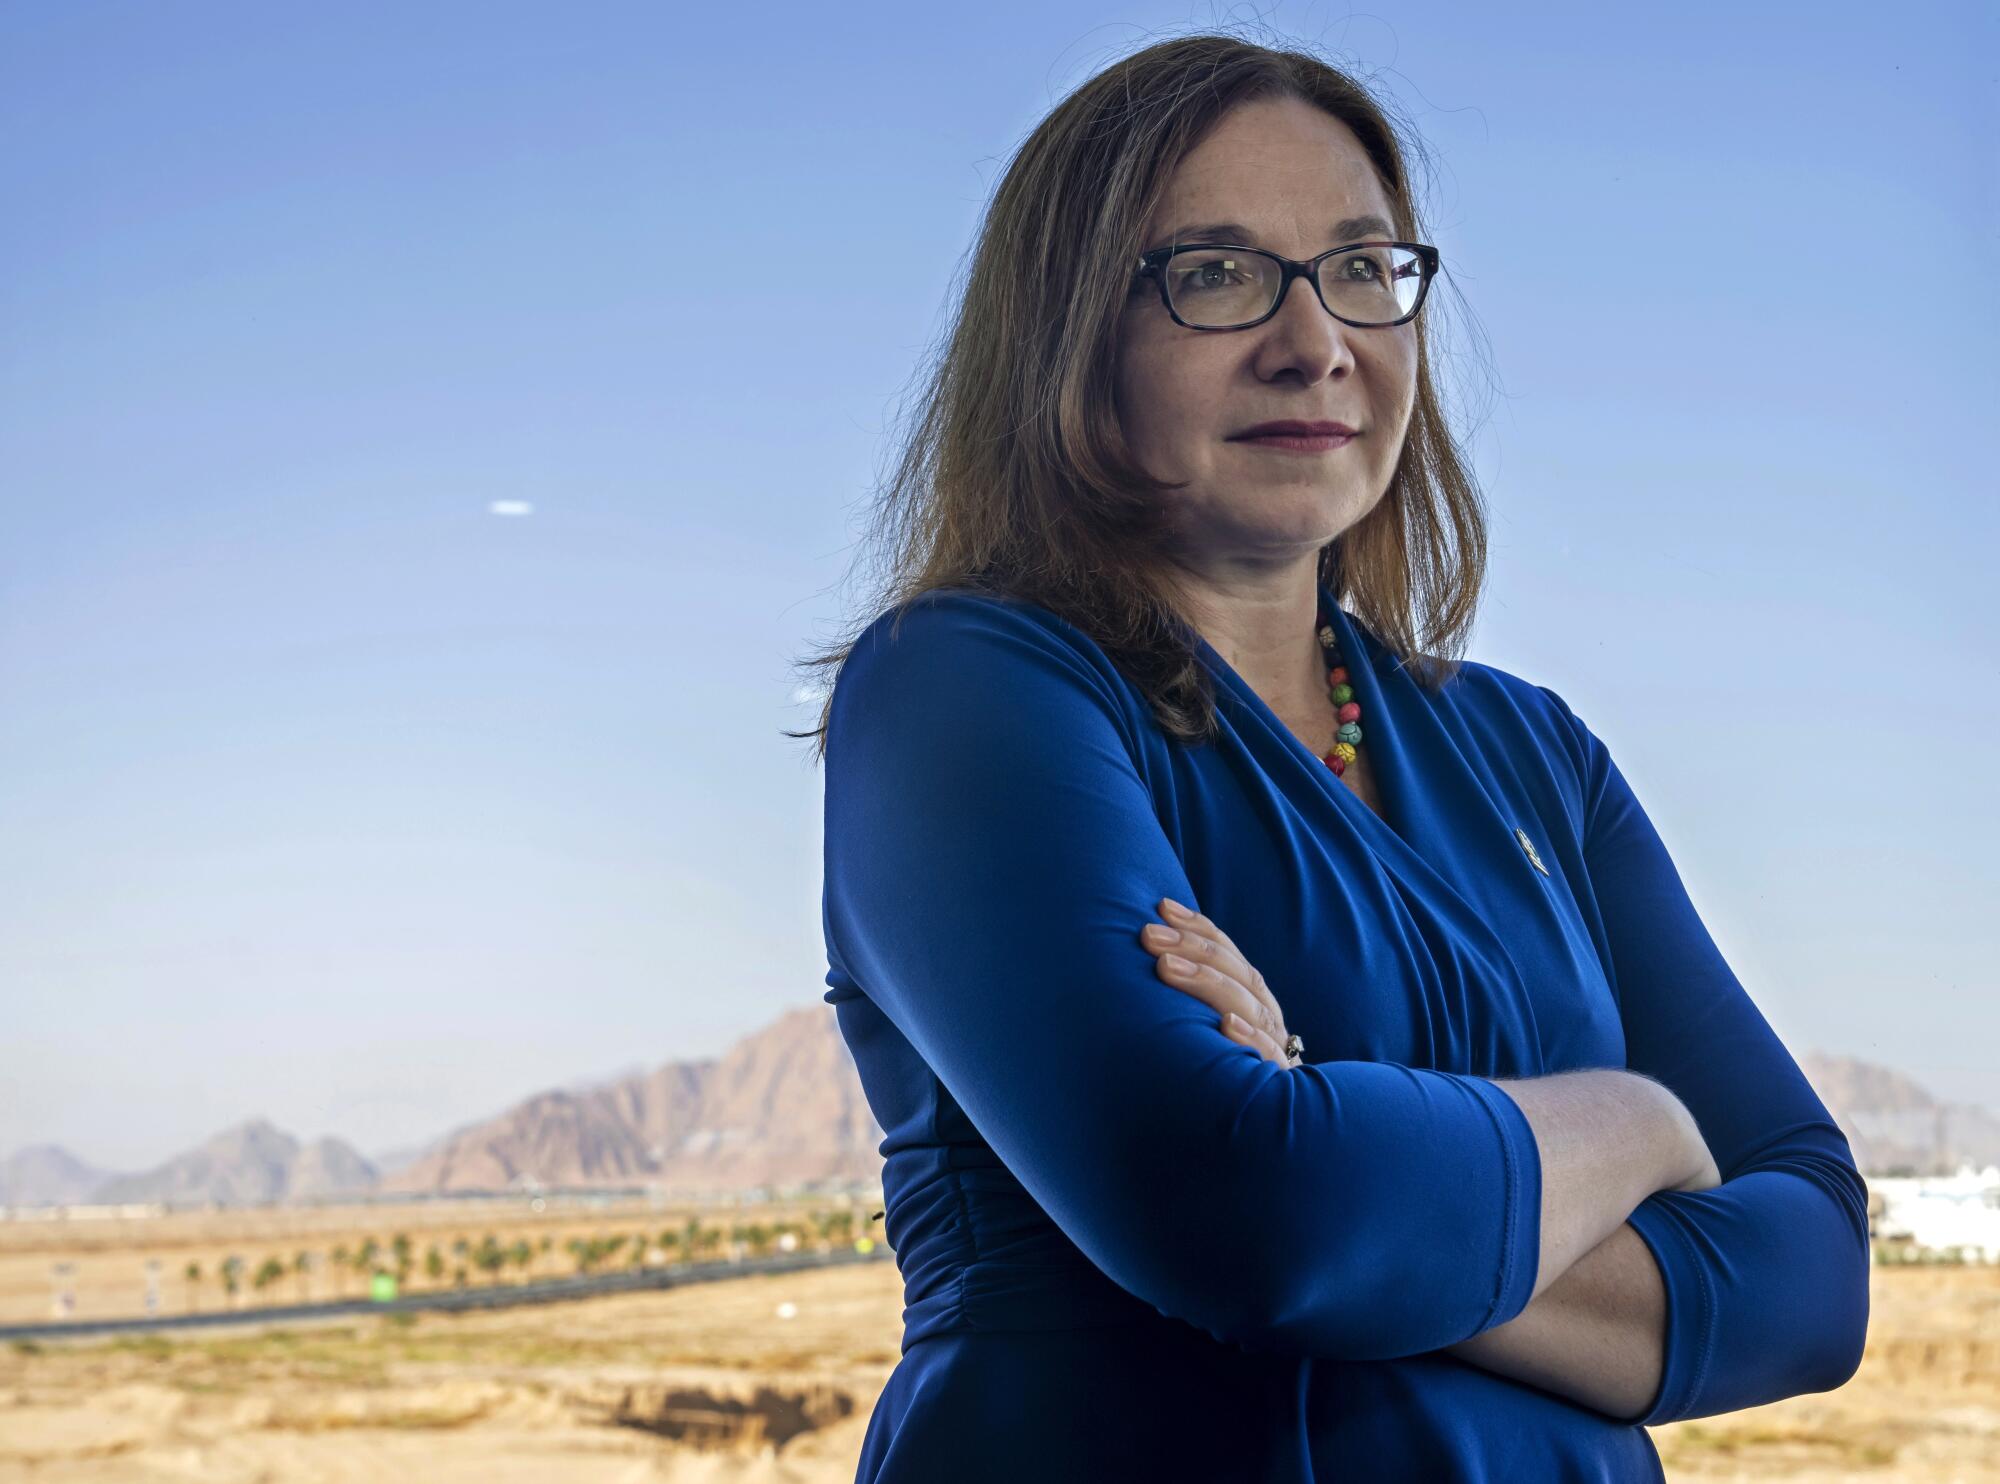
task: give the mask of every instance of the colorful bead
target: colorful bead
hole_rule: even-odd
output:
[[[1362,731],[1358,723],[1361,708],[1356,701],[1349,670],[1342,664],[1335,632],[1331,624],[1322,622],[1318,630],[1319,641],[1332,664],[1327,673],[1330,697],[1336,706],[1339,725],[1336,742],[1322,760],[1338,777],[1357,759],[1356,744],[1362,741]]]

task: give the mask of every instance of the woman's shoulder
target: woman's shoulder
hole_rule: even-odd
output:
[[[1443,692],[1462,712],[1474,713],[1485,728],[1508,733],[1512,741],[1531,745],[1553,760],[1561,759],[1581,779],[1588,769],[1590,749],[1599,744],[1559,690],[1536,679],[1491,663],[1462,659]]]
[[[1076,625],[1045,606],[1013,595],[964,587],[940,587],[882,609],[855,639],[836,682],[836,693],[856,685],[870,693],[883,686],[914,698],[924,694],[942,699],[974,692],[993,696],[992,704],[1070,706],[1082,700],[1122,717],[1127,709],[1129,685],[1100,646]]]
[[[1032,628],[1068,642],[1095,647],[1081,630],[1053,610],[1020,596],[995,590],[962,586],[933,587],[883,609],[864,630],[864,636],[883,635],[897,637],[913,625],[926,633],[1021,631]]]

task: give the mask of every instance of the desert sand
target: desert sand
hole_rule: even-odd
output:
[[[869,1411],[897,1358],[902,1289],[892,1261],[790,1274],[750,1276],[684,1288],[463,1315],[424,1314],[117,1338],[13,1343],[0,1349],[0,1480],[69,1484],[179,1480],[371,1481],[419,1477],[427,1484],[619,1481],[851,1481]],[[1861,1372],[1841,1390],[1653,1430],[1671,1480],[2000,1484],[2000,1267],[1876,1268],[1870,1340]]]

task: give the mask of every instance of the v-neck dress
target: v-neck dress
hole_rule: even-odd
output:
[[[1729,1411],[1841,1384],[1858,1367],[1868,1313],[1867,1197],[1845,1138],[1706,933],[1658,836],[1602,743],[1551,689],[1472,661],[1433,696],[1321,588],[1359,699],[1386,820],[1353,795],[1204,640],[1221,735],[1191,746],[1159,729],[1141,693],[1081,630],[1040,605],[955,588],[879,615],[854,646],[835,687],[825,754],[824,983],[884,1139],[885,1234],[904,1281],[902,1354],[870,1419],[856,1478],[864,1484],[1083,1480],[1658,1481],[1664,1476],[1644,1425]],[[1695,1116],[1725,1182],[1711,1191],[1654,1193],[1628,1217],[1662,1270],[1668,1306],[1663,1383],[1644,1414],[1622,1420],[1440,1352],[1523,1312],[1539,1268],[1541,1160],[1527,1119],[1494,1081],[1596,1067],[1633,1068],[1671,1087]],[[1211,917],[1263,974],[1305,1047],[1305,1065],[1286,1070],[1224,1036],[1206,1004],[1161,982],[1139,933],[1169,896]]]

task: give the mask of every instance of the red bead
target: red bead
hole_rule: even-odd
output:
[[[1348,702],[1338,708],[1337,715],[1340,722],[1345,723],[1357,721],[1361,713],[1357,702]]]
[[[1328,682],[1335,685],[1349,682],[1349,674],[1345,666],[1336,666],[1329,673]]]
[[[1346,763],[1337,756],[1329,754],[1324,761],[1338,777],[1344,774]]]

